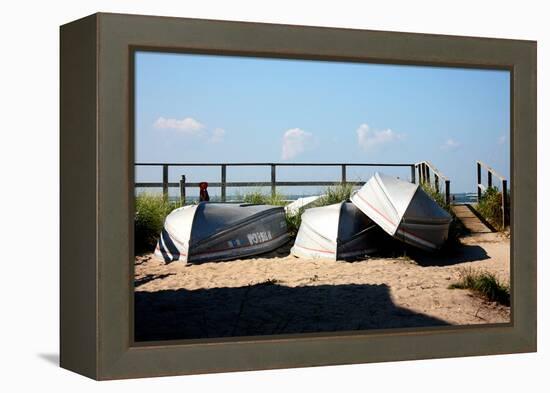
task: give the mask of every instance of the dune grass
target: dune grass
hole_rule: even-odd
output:
[[[420,187],[441,207],[451,214],[452,215],[453,214],[452,210],[448,204],[446,204],[444,193],[440,192],[440,190],[438,190],[432,185],[428,183],[421,183]]]
[[[273,196],[271,193],[267,194],[264,193],[260,190],[255,190],[247,193],[237,198],[242,200],[244,203],[257,204],[263,204],[279,206],[283,206],[288,203],[285,200],[283,195],[279,193],[275,193]]]
[[[481,271],[469,268],[471,269],[464,269],[460,272],[461,276],[459,281],[450,285],[448,289],[468,289],[482,297],[490,301],[494,301],[507,306],[510,306],[510,290],[508,285],[500,282],[494,274],[486,271]]]
[[[155,248],[158,237],[163,228],[165,217],[174,209],[179,207],[179,203],[166,201],[162,195],[158,195],[143,193],[136,196],[135,201],[134,232],[135,230],[134,242],[136,255],[147,252],[152,252]]]
[[[305,209],[301,208],[294,214],[285,213],[285,218],[287,226],[287,228],[290,238],[294,239],[297,235],[299,228],[301,224],[301,218],[303,213]]]
[[[353,186],[347,183],[343,183],[341,184],[327,187],[322,194],[322,197],[313,203],[312,206],[319,207],[333,204],[340,203],[349,199],[353,190]]]
[[[475,206],[476,210],[495,228],[499,230],[503,230],[502,210],[502,193],[495,187],[490,187],[485,190],[482,195],[479,201]]]

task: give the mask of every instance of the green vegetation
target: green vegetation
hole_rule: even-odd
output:
[[[488,300],[497,302],[501,304],[509,306],[510,304],[510,295],[509,286],[500,282],[495,275],[489,272],[475,270],[470,268],[461,270],[461,276],[459,282],[450,285],[448,289],[469,289]]]
[[[304,208],[300,208],[296,214],[293,214],[285,213],[285,217],[288,231],[289,235],[292,239],[296,237],[301,223],[301,218],[303,213],[305,209]]]
[[[444,209],[452,215],[453,214],[452,210],[449,205],[446,204],[445,199],[444,193],[441,192],[429,183],[421,183],[421,188],[436,202]]]
[[[135,197],[135,215],[134,219],[135,227],[135,234],[134,239],[136,255],[147,252],[152,252],[155,247],[159,235],[163,228],[165,217],[174,209],[180,206],[178,203],[166,201],[161,195],[155,195],[144,193]]]
[[[270,205],[283,206],[287,203],[285,200],[283,195],[279,193],[275,193],[274,195],[270,194],[265,194],[260,190],[256,190],[243,195],[242,199],[244,203],[257,204],[265,204]]]
[[[488,187],[483,193],[479,201],[475,207],[482,217],[486,219],[491,225],[497,229],[501,230],[503,229],[502,210],[502,193],[495,187]]]
[[[313,205],[317,207],[329,205],[339,203],[345,201],[349,199],[353,190],[353,186],[344,182],[343,184],[327,187],[323,193],[323,196],[316,201]]]

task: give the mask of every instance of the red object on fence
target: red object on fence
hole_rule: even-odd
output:
[[[201,182],[200,184],[199,182],[200,192],[200,201],[208,201],[210,200],[209,195],[207,190],[208,186],[208,183],[206,182]]]

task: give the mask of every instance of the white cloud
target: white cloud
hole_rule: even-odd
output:
[[[226,132],[224,129],[220,128],[215,128],[217,129],[214,129],[211,135],[208,140],[212,143],[219,143],[223,142]]]
[[[187,135],[200,135],[205,127],[202,123],[190,117],[185,118],[180,120],[180,119],[159,117],[154,123],[154,127],[158,129],[172,129],[177,130]]]
[[[451,138],[452,139],[448,139],[441,147],[441,149],[449,151],[453,151],[459,149],[461,146],[462,145],[458,142]]]
[[[390,129],[382,130],[371,130],[367,123],[362,123],[356,131],[357,135],[357,139],[358,143],[363,149],[368,150],[374,147],[399,140],[403,138],[403,134],[399,134]]]
[[[502,135],[498,138],[497,142],[500,146],[501,145],[506,143],[508,139],[506,135]]]
[[[299,128],[294,128],[286,131],[283,136],[282,149],[281,159],[286,160],[295,157],[305,151],[308,146],[312,141],[313,134],[305,131]]]

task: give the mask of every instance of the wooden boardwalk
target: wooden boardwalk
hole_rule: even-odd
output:
[[[477,233],[489,233],[493,232],[492,228],[491,228],[485,223],[475,214],[470,206],[466,204],[458,204],[452,206],[452,209],[458,219],[460,219],[464,225],[472,234]]]

